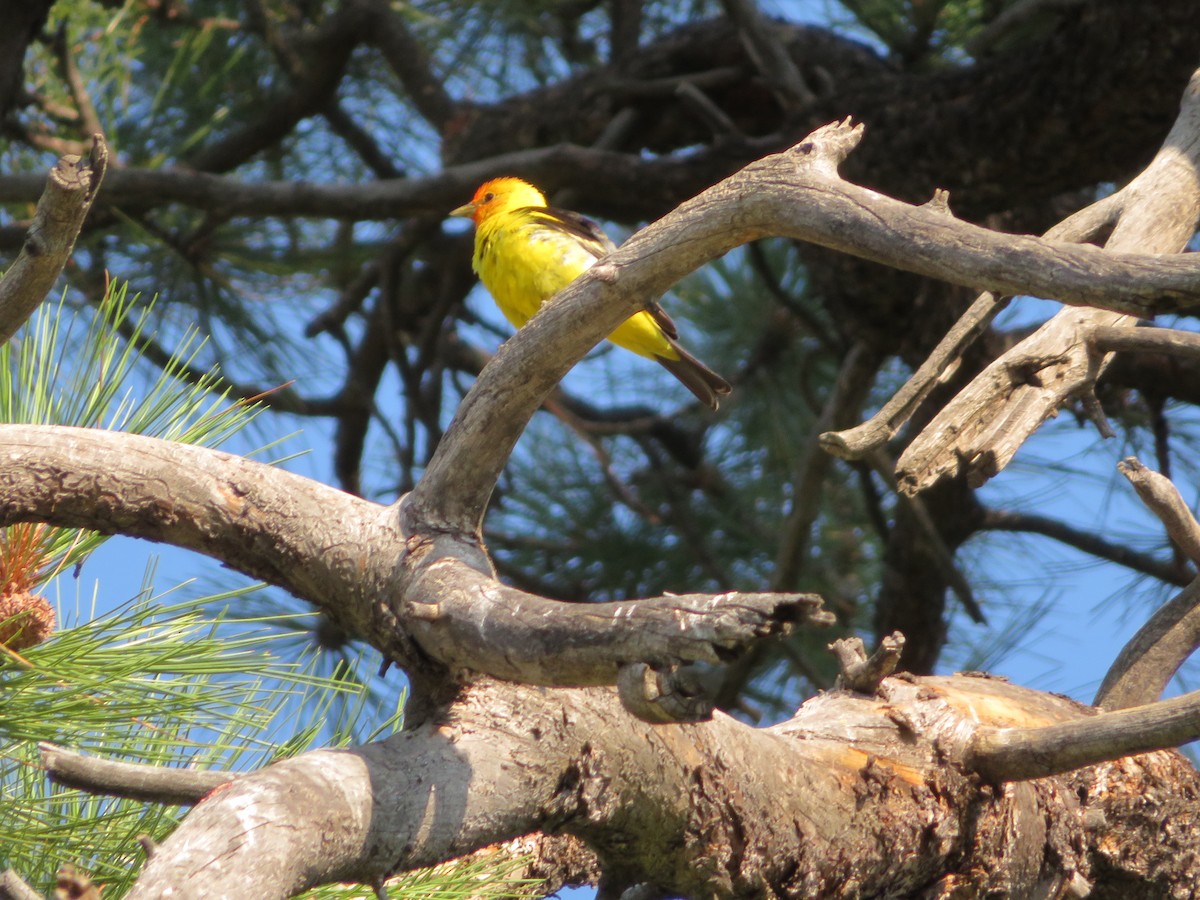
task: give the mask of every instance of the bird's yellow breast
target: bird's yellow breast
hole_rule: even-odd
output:
[[[568,233],[530,218],[523,208],[493,214],[476,226],[473,268],[507,319],[517,328],[522,327],[544,303],[572,282],[596,262],[598,258],[584,244]],[[644,311],[636,313],[619,326],[608,338],[616,344],[647,358],[679,359],[678,353],[650,315]]]
[[[522,327],[546,301],[573,281],[596,261],[595,257],[569,236],[540,224],[523,221],[518,212],[494,215],[479,226],[476,233],[473,267],[505,316],[516,327]]]

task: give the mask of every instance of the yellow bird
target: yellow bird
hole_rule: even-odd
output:
[[[580,214],[547,206],[545,198],[537,188],[517,178],[505,177],[484,182],[477,190],[471,202],[452,211],[450,215],[473,219],[476,227],[472,267],[495,300],[502,313],[517,329],[523,326],[542,305],[616,247],[598,225]],[[719,396],[729,394],[732,386],[681,347],[674,323],[657,304],[632,315],[608,337],[613,343],[661,364],[701,401],[716,411]]]

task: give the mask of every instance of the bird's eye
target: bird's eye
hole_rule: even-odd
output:
[[[483,202],[492,202],[495,198],[495,194],[492,192],[487,192],[483,198]]]

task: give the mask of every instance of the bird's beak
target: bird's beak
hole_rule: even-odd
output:
[[[476,203],[472,202],[461,206],[451,211],[448,216],[457,217],[473,218],[477,207]]]

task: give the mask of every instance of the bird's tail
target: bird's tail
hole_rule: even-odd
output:
[[[715,411],[719,405],[719,397],[731,393],[732,387],[725,379],[711,370],[684,349],[676,341],[670,340],[672,347],[680,357],[676,360],[656,355],[655,359],[665,368],[702,402]]]

